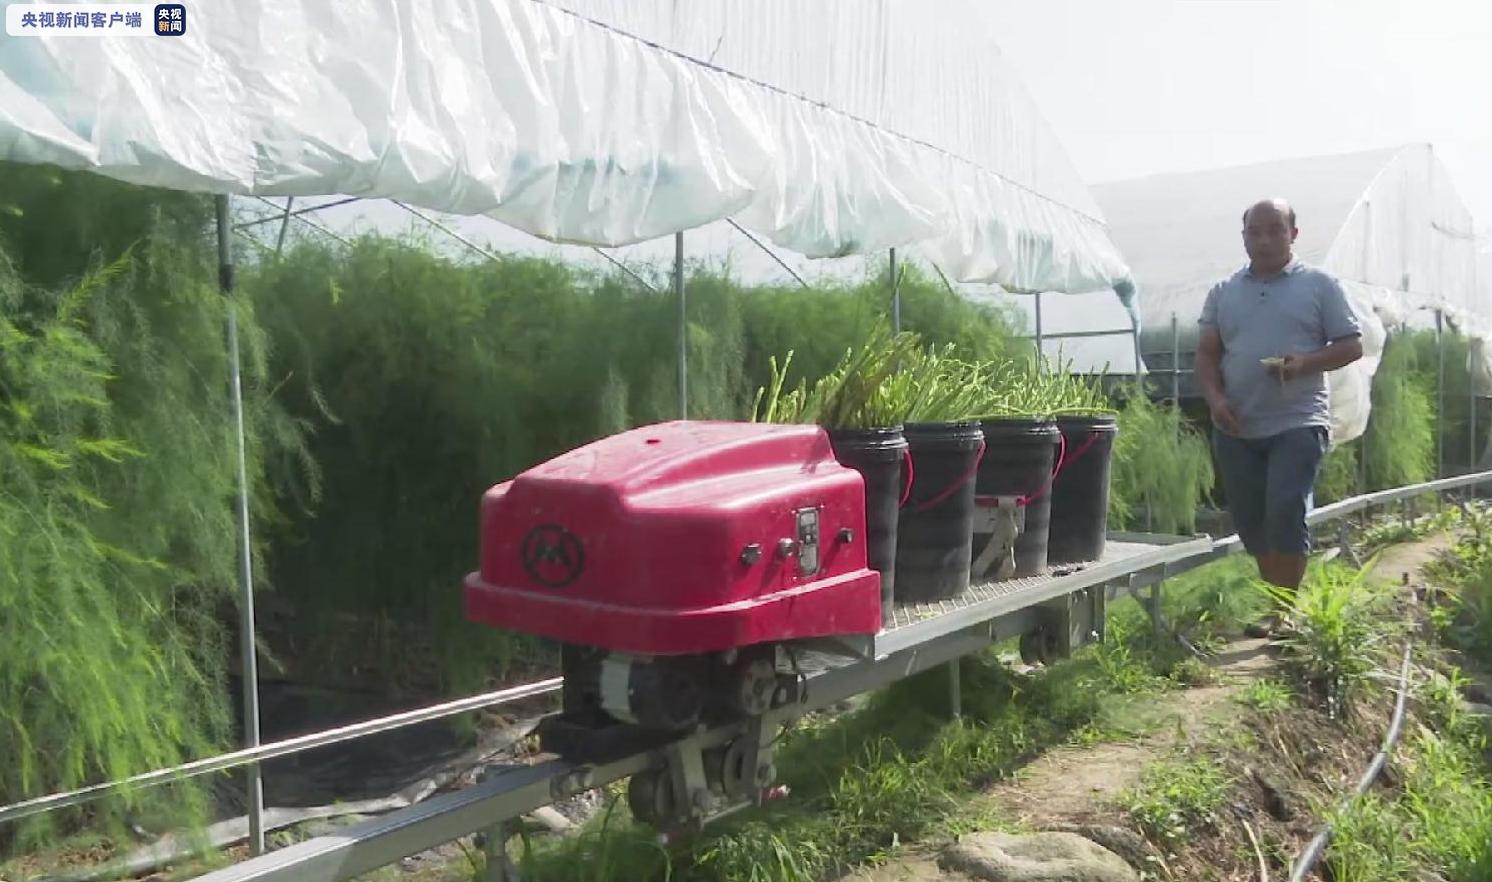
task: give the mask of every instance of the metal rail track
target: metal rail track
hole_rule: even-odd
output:
[[[1158,627],[1161,590],[1165,579],[1242,550],[1238,537],[1175,537],[1140,534],[1112,534],[1124,553],[1076,570],[1032,580],[1017,590],[993,592],[985,599],[882,632],[869,659],[843,659],[808,676],[801,701],[765,714],[759,728],[768,732],[800,716],[941,665],[1037,627],[1044,607],[1082,596],[1102,602],[1150,586],[1148,603]],[[533,765],[505,769],[462,791],[441,795],[409,808],[197,877],[200,882],[339,882],[478,831],[497,831],[522,814],[591,789],[657,768],[679,752],[719,747],[744,734],[748,722],[702,730],[661,748],[590,766],[555,758]],[[133,778],[0,808],[0,822],[82,802],[129,784],[150,784],[242,765],[521,698],[552,693],[560,688],[556,678],[219,756]],[[1491,470],[1361,495],[1316,509],[1307,518],[1312,527],[1340,520],[1352,514],[1431,493],[1438,494],[1492,482]]]

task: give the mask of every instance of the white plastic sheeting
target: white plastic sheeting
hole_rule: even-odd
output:
[[[956,280],[994,283],[1013,291],[1134,290],[1098,209],[1049,130],[998,54],[971,0],[908,3],[891,0],[626,0],[239,0],[193,7],[185,38],[12,38],[0,43],[0,158],[91,170],[124,180],[176,189],[281,196],[346,195],[395,198],[420,207],[491,218],[551,241],[603,245],[635,244],[731,216],[778,245],[817,258],[916,245]]]
[[[1093,186],[1093,192],[1108,217],[1114,239],[1125,252],[1142,293],[1142,348],[1145,354],[1171,353],[1171,316],[1177,316],[1182,356],[1195,352],[1198,317],[1208,289],[1247,263],[1240,235],[1243,210],[1260,199],[1278,196],[1288,199],[1297,212],[1296,256],[1338,276],[1364,328],[1364,360],[1329,375],[1335,442],[1356,439],[1365,430],[1370,408],[1370,383],[1380,359],[1387,327],[1428,316],[1424,309],[1443,308],[1452,321],[1480,336],[1476,280],[1476,249],[1471,218],[1429,146],[1413,145],[1396,149],[1264,163],[1250,166],[1152,177]],[[1077,302],[1052,297],[1053,328],[1082,321],[1071,314]]]

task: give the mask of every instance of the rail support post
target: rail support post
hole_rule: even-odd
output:
[[[1148,607],[1152,628],[1153,637],[1157,645],[1161,643],[1164,634],[1165,624],[1162,607],[1164,590],[1164,578],[1160,578],[1152,585],[1149,592]],[[1131,575],[1130,579],[1132,583],[1135,577]]]
[[[960,659],[955,659],[948,663],[949,683],[950,690],[949,694],[951,717],[955,720],[961,719],[961,682]]]
[[[1352,546],[1349,527],[1346,519],[1340,519],[1337,524],[1338,536],[1338,545],[1343,559],[1347,561],[1355,568],[1360,569],[1363,564]]]
[[[483,876],[484,882],[521,882],[521,877],[507,852],[507,841],[517,834],[512,820],[506,820],[486,829],[483,851],[486,858]]]
[[[507,842],[519,833],[517,821],[508,817],[483,830],[482,852],[485,858],[485,865],[482,877],[483,882],[521,882],[520,876],[507,851]],[[483,769],[478,776],[478,781],[487,781],[505,767],[489,767]]]

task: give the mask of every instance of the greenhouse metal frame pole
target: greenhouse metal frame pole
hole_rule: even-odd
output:
[[[1436,478],[1445,477],[1444,464],[1445,428],[1444,420],[1445,400],[1445,365],[1443,331],[1443,310],[1436,308],[1435,313],[1435,322],[1437,357],[1436,418],[1437,458]]]
[[[282,216],[275,249],[275,255],[277,259],[281,256],[290,220],[294,197],[290,196],[286,200],[285,210]]]
[[[1132,336],[1136,393],[1144,395],[1144,386],[1143,369],[1141,355],[1140,330],[1137,314],[1131,313],[1131,330]]]
[[[1035,292],[1034,297],[1034,324],[1038,371],[1043,371],[1045,362],[1043,344],[1042,292]]]
[[[1177,314],[1173,311],[1170,318],[1171,324],[1172,359],[1171,366],[1171,395],[1173,404],[1179,407],[1179,379],[1180,375],[1179,356],[1179,326]]]
[[[238,492],[237,509],[240,567],[240,622],[242,694],[246,748],[260,746],[260,729],[250,524],[246,442],[237,318],[238,305],[235,297],[234,264],[229,225],[230,197],[224,193],[216,196],[217,231],[220,269],[219,282],[226,306],[227,338],[229,350],[230,389],[237,444],[236,459]],[[264,853],[262,770],[256,762],[246,766],[246,795],[251,855]]]
[[[892,326],[893,334],[899,334],[901,330],[901,304],[899,290],[899,281],[896,249],[892,246],[889,250],[889,270],[892,293]]]
[[[678,378],[680,419],[688,419],[687,352],[687,320],[686,297],[684,278],[684,236],[681,230],[675,234],[675,252],[674,285],[677,300],[678,318]]]

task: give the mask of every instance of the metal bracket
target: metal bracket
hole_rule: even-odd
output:
[[[667,780],[673,790],[680,817],[692,821],[701,820],[711,807],[709,787],[705,774],[702,752],[692,738],[669,745],[666,749]]]
[[[773,760],[774,740],[768,737],[770,728],[766,717],[754,717],[746,723],[739,735],[722,746],[705,751],[701,750],[696,739],[687,739],[669,746],[663,753],[663,767],[656,772],[658,783],[670,788],[673,810],[660,826],[665,828],[660,841],[673,841],[702,829],[705,825],[741,811],[787,795],[786,788],[775,786],[777,770]]]
[[[1038,629],[1023,640],[1023,657],[1033,655],[1044,663],[1068,658],[1080,647],[1101,640],[1103,635],[1107,593],[1104,584],[1095,584],[1040,604],[1036,609],[1039,624]]]
[[[971,569],[977,578],[1006,579],[1013,575],[1015,570],[1014,546],[1017,538],[1024,529],[1025,508],[1019,504],[1019,496],[990,496],[977,498],[973,530],[977,534],[989,533],[989,539],[982,549],[977,549]]]

